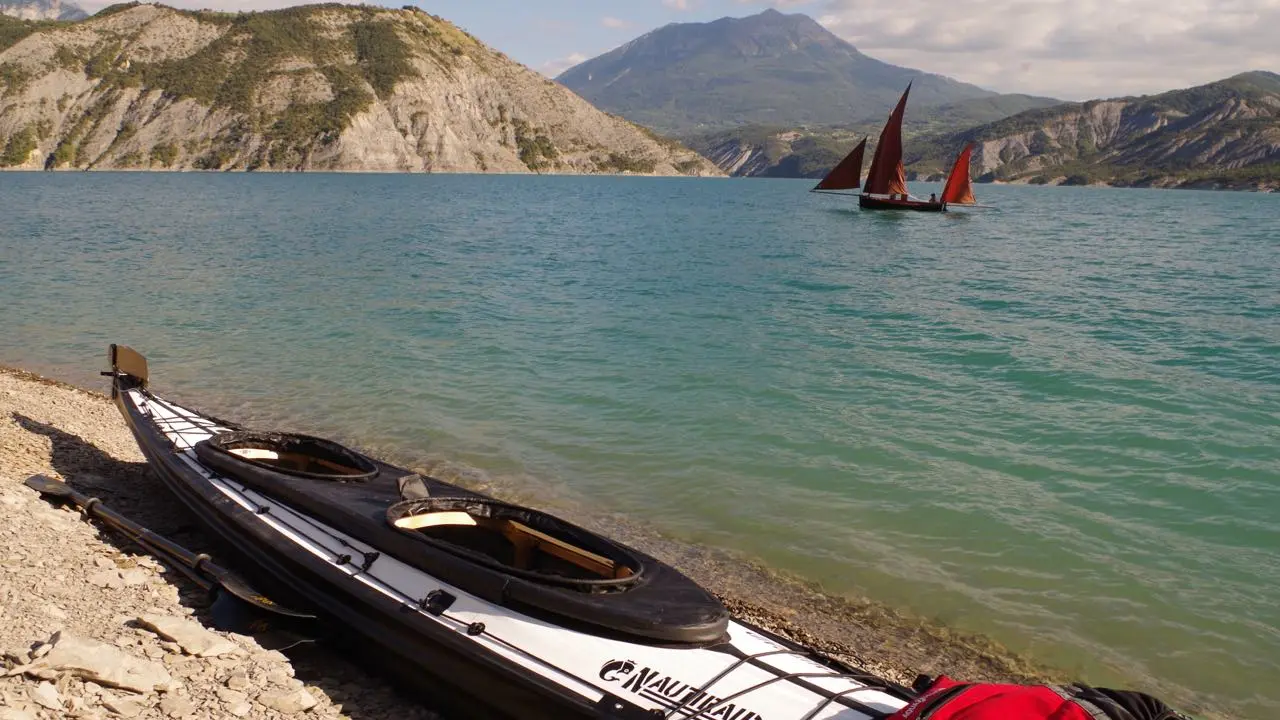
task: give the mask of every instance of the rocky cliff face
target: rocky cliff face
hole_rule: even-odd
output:
[[[820,177],[830,170],[869,130],[846,128],[783,130],[764,127],[746,127],[699,137],[690,140],[690,145],[731,176],[788,177]]]
[[[110,7],[87,21],[0,35],[0,166],[58,169],[196,169],[606,173],[720,175],[715,166],[688,149],[600,111],[566,89],[505,57],[443,20],[419,11],[327,5],[237,15],[186,12],[152,4]]]
[[[1097,182],[1121,185],[1270,187],[1280,184],[1280,76],[1257,71],[1199,87],[1152,96],[1091,101],[1023,113],[1001,121],[921,142],[914,157],[909,147],[907,162],[922,172],[937,172],[966,141],[975,143],[974,165],[983,180],[1071,184]]]

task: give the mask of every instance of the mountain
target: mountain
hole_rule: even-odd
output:
[[[0,15],[26,20],[53,20],[72,21],[84,19],[90,16],[78,6],[71,3],[63,3],[59,0],[0,0]]]
[[[565,88],[498,53],[442,19],[414,9],[392,10],[368,6],[310,5],[269,12],[234,14],[182,11],[162,6],[133,3],[109,7],[79,23],[25,22],[0,16],[0,167],[108,169],[121,168],[699,174],[720,175],[712,164],[684,147],[595,108]]]
[[[686,141],[690,147],[714,162],[727,173],[737,176],[794,177],[821,177],[842,158],[861,137],[870,136],[873,143],[885,121],[885,116],[873,120],[840,127],[820,127],[790,128],[766,126],[746,126],[688,137]],[[993,121],[1027,110],[1060,104],[1059,100],[1023,95],[1000,95],[986,98],[977,98],[920,110],[910,106],[903,131],[908,139],[921,134],[968,127]]]
[[[784,14],[772,9],[747,18],[724,18],[708,23],[670,24],[646,34],[618,48],[567,70],[556,80],[599,107],[656,130],[681,137],[745,125],[792,127],[807,125],[837,125],[886,116],[908,83],[913,82],[912,103],[915,108],[943,105],[969,99],[995,97],[995,93],[942,76],[892,65],[870,58],[804,14]]]
[[[907,145],[905,159],[909,169],[924,174],[940,173],[960,146],[969,141],[977,145],[972,161],[980,180],[1072,184],[1100,183],[1131,186],[1280,187],[1280,75],[1261,71],[1241,74],[1215,83],[1155,95],[1063,104],[1027,112],[967,130],[930,136]]]

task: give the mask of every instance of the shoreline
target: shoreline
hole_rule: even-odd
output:
[[[569,519],[667,561],[716,594],[734,614],[890,680],[909,686],[918,673],[946,674],[969,681],[1010,682],[1068,682],[1078,678],[1007,649],[990,638],[949,628],[944,623],[908,615],[873,600],[826,594],[816,584],[723,550],[693,545],[665,537],[636,520],[576,508],[566,511],[550,508]],[[0,366],[0,493],[13,490],[27,476],[41,471],[91,488],[110,503],[117,492],[136,497],[124,487],[145,484],[149,471],[120,415],[105,394],[22,369]],[[151,525],[161,533],[166,524],[190,520],[177,501],[159,487],[144,498],[132,497],[140,521],[151,515],[161,519]],[[33,431],[18,416],[46,424],[55,446],[47,452],[30,447]],[[57,438],[81,446],[91,461],[71,462],[57,446]],[[202,529],[183,525],[181,543],[202,547],[210,544]],[[537,498],[507,498],[533,505]],[[0,503],[0,519],[6,520],[7,507]],[[370,678],[384,690],[390,682]],[[23,635],[21,624],[7,633]],[[318,697],[324,688],[309,688]],[[26,635],[40,635],[25,627]],[[431,473],[432,468],[411,468]]]

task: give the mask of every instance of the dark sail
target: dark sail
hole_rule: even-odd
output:
[[[837,190],[856,189],[860,187],[860,183],[863,159],[867,141],[865,138],[812,189],[814,190]]]
[[[868,176],[863,188],[865,193],[879,195],[904,195],[908,192],[905,183],[905,174],[902,162],[902,139],[901,128],[907,100],[911,88],[909,84],[881,133]]]
[[[974,145],[968,144],[961,152],[957,158],[948,178],[942,194],[942,202],[949,204],[969,205],[976,204],[976,200],[973,194],[970,176],[970,159]]]

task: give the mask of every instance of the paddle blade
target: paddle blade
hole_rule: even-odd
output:
[[[229,593],[218,592],[209,610],[212,618],[214,627],[219,630],[252,636],[259,645],[268,650],[286,650],[302,644],[316,642],[316,638],[300,632],[291,625],[297,624],[288,620],[281,621],[278,616],[266,615]]]
[[[29,477],[24,481],[25,485],[43,495],[66,498],[71,498],[76,494],[75,490],[65,483],[59,480],[43,475],[36,474]]]
[[[226,570],[222,570],[216,574],[215,578],[220,587],[240,600],[262,611],[278,615],[303,619],[314,619],[314,615],[294,610],[279,604],[259,592],[242,579]]]

